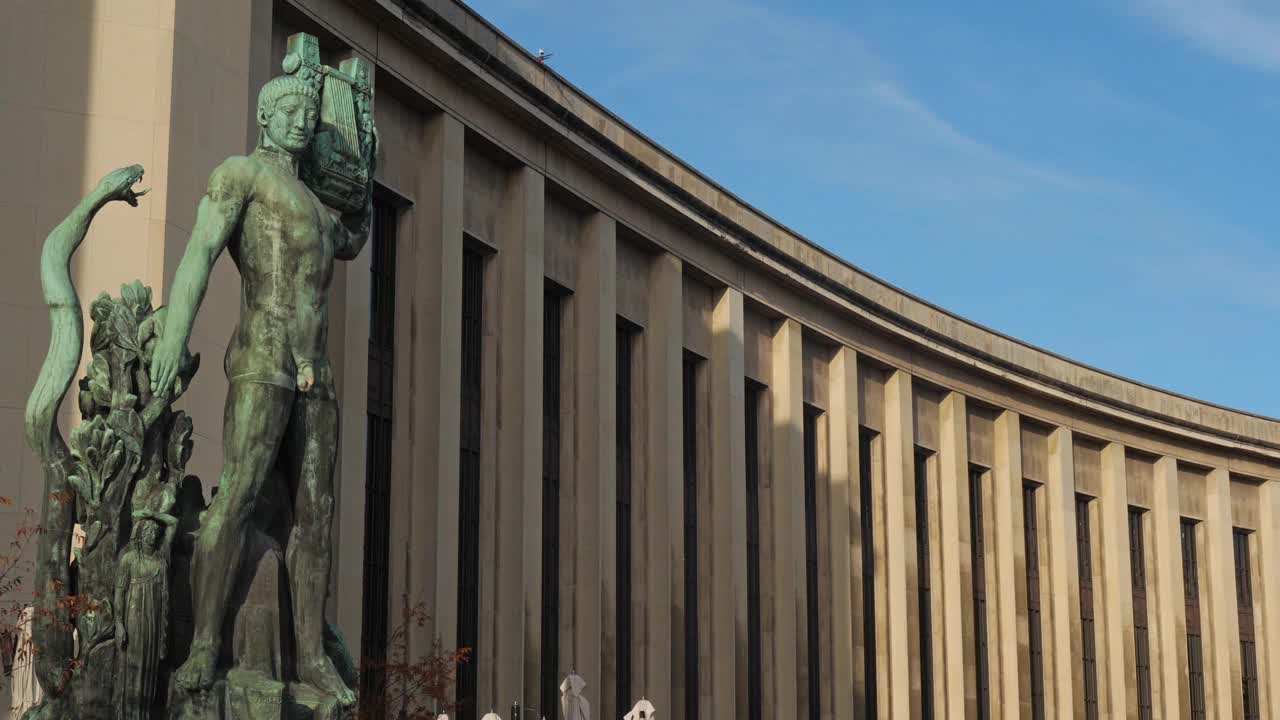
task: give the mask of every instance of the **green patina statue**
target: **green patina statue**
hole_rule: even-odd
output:
[[[82,422],[65,442],[56,415],[78,367],[84,337],[80,307],[68,268],[97,210],[115,199],[137,206],[142,167],[128,167],[108,175],[49,236],[41,258],[42,283],[53,326],[51,346],[26,410],[27,439],[44,464],[47,495],[37,561],[36,671],[47,696],[26,718],[105,718],[342,717],[355,703],[353,664],[324,614],[330,568],[338,414],[333,374],[327,357],[328,295],[336,260],[355,259],[367,240],[371,216],[373,166],[377,151],[367,64],[353,58],[336,69],[321,65],[315,37],[291,37],[284,75],[267,82],[258,96],[259,142],[251,154],[229,158],[213,171],[166,307],[153,310],[150,289],[126,284],[118,301],[104,295],[93,303],[92,361],[79,393]],[[170,406],[185,392],[200,363],[187,344],[215,262],[226,249],[242,276],[240,316],[223,364],[229,381],[223,427],[223,468],[215,499],[206,509],[197,479],[184,473],[191,450],[192,420]],[[73,576],[69,548],[76,523],[88,533]]]

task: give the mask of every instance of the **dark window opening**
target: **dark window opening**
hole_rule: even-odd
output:
[[[1203,652],[1198,574],[1198,556],[1196,536],[1197,521],[1183,518],[1180,524],[1180,534],[1183,570],[1188,660],[1188,677],[1191,706],[1191,720],[1205,720],[1207,716],[1207,705],[1205,693]]]
[[[915,519],[917,562],[919,631],[919,655],[922,720],[932,720],[934,715],[933,635],[929,527],[928,478],[929,452],[917,449],[915,454],[914,481]]]
[[[1250,551],[1250,531],[1236,528],[1233,532],[1239,629],[1241,648],[1241,665],[1243,704],[1246,720],[1258,720],[1261,716],[1259,698],[1259,675],[1257,661]]]
[[[1045,716],[1044,681],[1043,670],[1044,664],[1042,626],[1039,543],[1039,523],[1037,503],[1037,485],[1024,481],[1023,490],[1023,509],[1028,620],[1032,713],[1034,720],[1043,720]]]
[[[701,359],[686,352],[683,363],[683,461],[684,529],[685,645],[684,649],[685,671],[685,719],[699,720],[699,655],[698,512],[698,399],[697,380]]]
[[[468,249],[463,254],[461,345],[459,506],[458,624],[457,646],[471,650],[470,658],[458,668],[456,691],[459,720],[476,720],[477,693],[476,652],[479,624],[478,611],[481,422],[484,256]]]
[[[874,433],[864,428],[859,428],[859,474],[860,532],[862,551],[862,588],[863,610],[862,626],[863,632],[864,685],[866,716],[873,718],[878,716],[877,689],[876,621],[875,592],[875,564],[873,494],[873,460],[872,456]]]
[[[1098,702],[1097,660],[1094,606],[1092,548],[1090,521],[1090,499],[1082,495],[1076,495],[1076,524],[1082,635],[1082,661],[1084,672],[1085,715],[1088,720],[1097,720],[1099,711]]]
[[[745,462],[747,513],[747,558],[748,626],[747,630],[748,650],[748,720],[762,720],[762,649],[760,535],[760,415],[764,388],[748,379],[745,391]]]
[[[543,450],[542,541],[541,706],[544,717],[555,720],[559,713],[559,626],[560,484],[562,321],[564,295],[558,288],[548,287],[544,294],[543,385]]]
[[[631,326],[619,322],[616,340],[617,381],[616,408],[616,484],[616,573],[617,595],[616,630],[616,706],[619,712],[626,712],[632,707],[631,688],[632,669],[631,654],[633,649],[632,626],[632,476],[633,392],[632,374],[635,333]]]
[[[1141,720],[1151,720],[1153,713],[1148,608],[1146,589],[1145,545],[1143,523],[1143,510],[1131,507],[1128,514],[1135,641],[1135,655],[1138,685],[1138,702],[1139,716]]]
[[[367,706],[373,716],[380,719],[385,713],[377,699],[384,695],[385,677],[376,665],[386,660],[388,642],[390,521],[393,405],[394,395],[394,341],[396,229],[397,212],[395,208],[375,202],[371,238],[371,275],[367,397],[364,571],[364,591],[361,635],[364,656],[373,661],[361,674],[362,695],[375,700]]]
[[[970,529],[971,537],[975,660],[976,666],[977,720],[990,720],[990,687],[988,617],[986,589],[986,553],[983,481],[984,469],[971,465],[969,472]]]
[[[820,704],[819,639],[820,635],[818,585],[819,566],[818,558],[817,497],[817,470],[818,450],[817,421],[821,414],[820,410],[806,406],[804,411],[803,434],[806,572],[807,638],[808,665],[807,670],[809,719],[816,720],[820,717]]]

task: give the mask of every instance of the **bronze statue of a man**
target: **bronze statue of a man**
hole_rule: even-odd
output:
[[[333,475],[338,437],[338,412],[331,369],[327,356],[328,296],[335,260],[355,259],[368,238],[372,194],[368,194],[362,210],[335,218],[299,176],[299,162],[314,134],[319,111],[317,91],[293,75],[268,81],[258,98],[259,144],[250,155],[227,158],[212,174],[171,290],[168,317],[150,369],[154,393],[168,393],[185,356],[194,318],[206,291],[212,267],[224,248],[229,250],[242,278],[240,317],[223,362],[229,382],[223,433],[224,464],[218,493],[204,519],[196,542],[192,573],[195,626],[191,654],[174,678],[180,688],[193,692],[210,688],[214,682],[224,620],[246,537],[262,487],[274,477],[285,477],[294,507],[294,522],[287,544],[286,561],[290,582],[299,679],[349,706],[356,696],[340,677],[323,647],[324,614],[332,552],[330,530],[334,507]]]

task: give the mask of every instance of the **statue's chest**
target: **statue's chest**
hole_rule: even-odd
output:
[[[323,231],[327,218],[322,207],[307,188],[298,181],[280,183],[266,192],[260,192],[249,209],[251,227],[247,227],[241,253],[260,263],[276,264],[280,261],[311,264],[332,254]]]

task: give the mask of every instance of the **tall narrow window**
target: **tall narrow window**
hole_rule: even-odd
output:
[[[919,652],[922,720],[931,720],[934,716],[932,605],[929,531],[928,466],[929,453],[917,448],[915,456],[914,485],[918,587],[919,637]]]
[[[619,712],[627,712],[634,701],[631,696],[632,611],[632,452],[632,402],[632,371],[635,334],[629,325],[624,327],[620,322],[616,336],[617,383],[616,390],[616,463],[616,554],[617,609],[616,614],[616,706]]]
[[[1032,712],[1033,720],[1041,720],[1045,717],[1042,626],[1039,543],[1039,521],[1037,503],[1037,484],[1024,481],[1023,490],[1024,532],[1027,594]]]
[[[760,495],[760,447],[759,442],[761,402],[763,391],[762,387],[748,380],[745,391],[745,470],[747,510],[747,572],[748,618],[747,638],[748,644],[748,720],[762,720],[762,649],[760,539],[761,534]]]
[[[559,613],[560,487],[561,327],[563,295],[558,288],[549,286],[544,294],[543,385],[543,445],[542,548],[541,706],[544,717],[554,720],[558,717],[559,697]]]
[[[698,401],[697,379],[701,358],[686,352],[683,363],[683,466],[684,526],[685,648],[685,719],[699,720],[699,654],[698,513]]]
[[[864,665],[864,684],[866,717],[878,717],[877,690],[875,576],[874,519],[873,506],[873,432],[864,428],[859,428],[859,472],[860,534],[862,550],[862,584],[863,614],[862,623],[864,643],[863,653]]]
[[[1257,720],[1261,717],[1259,699],[1259,677],[1256,650],[1249,531],[1237,528],[1233,530],[1233,540],[1235,561],[1239,632],[1241,645],[1241,664],[1243,703],[1246,720]]]
[[[459,720],[475,720],[477,716],[477,680],[475,651],[478,643],[478,595],[480,520],[480,478],[483,310],[483,287],[484,257],[477,252],[466,250],[463,256],[461,346],[459,505],[458,623],[457,647],[471,649],[472,656],[458,668],[456,688]]]
[[[1140,720],[1150,720],[1153,716],[1148,609],[1146,589],[1145,547],[1143,523],[1143,510],[1136,508],[1130,508],[1128,517],[1129,522],[1130,551],[1135,641],[1135,653],[1138,687],[1138,707]]]
[[[810,720],[817,720],[820,716],[819,629],[817,499],[818,419],[822,411],[806,406],[804,412],[803,432],[806,574],[808,682],[808,704]]]
[[[973,593],[975,668],[978,720],[990,720],[990,686],[988,624],[986,586],[986,557],[983,480],[984,469],[971,465],[969,472],[969,495]]]
[[[1180,535],[1183,567],[1188,663],[1188,677],[1191,706],[1191,720],[1205,720],[1207,716],[1207,706],[1205,693],[1203,651],[1198,574],[1198,558],[1196,534],[1196,521],[1184,518],[1180,522]]]
[[[1082,650],[1081,657],[1084,670],[1084,690],[1085,712],[1087,720],[1097,720],[1099,711],[1098,704],[1097,661],[1094,606],[1092,549],[1090,521],[1090,498],[1077,494],[1076,503],[1076,521],[1082,636]]]
[[[392,411],[395,392],[393,371],[396,233],[396,209],[380,203],[375,205],[372,231],[370,313],[368,356],[365,526],[362,641],[365,656],[376,662],[385,660],[388,638],[389,521],[392,447]],[[361,680],[365,697],[381,698],[386,678],[377,670],[364,670]],[[375,715],[381,716],[380,703],[375,701],[369,707]]]

